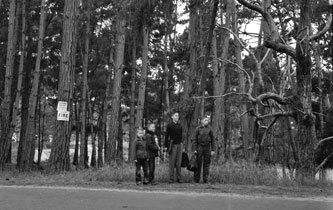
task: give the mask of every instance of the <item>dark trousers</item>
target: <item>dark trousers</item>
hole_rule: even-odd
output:
[[[202,146],[198,145],[197,152],[197,160],[198,168],[194,173],[194,180],[195,182],[199,182],[200,180],[201,171],[201,167],[203,167],[203,182],[207,182],[208,181],[210,162],[211,164],[211,150],[210,145],[206,146]]]
[[[147,159],[137,159],[136,166],[136,182],[140,182],[142,181],[141,168],[143,169],[143,183],[148,183],[148,163]]]
[[[148,178],[149,182],[150,182],[154,181],[155,177],[154,172],[155,174],[155,157],[151,157],[153,158],[149,158],[148,162],[149,168],[149,180]]]
[[[169,158],[169,181],[172,182],[174,181],[174,174],[176,168],[176,177],[177,181],[180,181],[181,179],[181,168],[182,150],[182,143],[178,144],[173,144]]]

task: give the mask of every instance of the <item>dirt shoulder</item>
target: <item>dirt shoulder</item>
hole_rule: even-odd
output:
[[[71,186],[75,187],[98,188],[129,189],[128,190],[157,191],[195,192],[200,193],[215,193],[236,194],[240,195],[263,196],[271,196],[301,198],[312,198],[319,197],[333,199],[333,187],[290,187],[268,186],[239,185],[227,184],[201,184],[183,183],[179,184],[159,183],[156,185],[137,186],[134,182],[104,182],[94,181],[82,182],[60,181],[30,180],[19,180],[12,178],[5,178],[0,176],[0,185],[26,185],[49,186]]]

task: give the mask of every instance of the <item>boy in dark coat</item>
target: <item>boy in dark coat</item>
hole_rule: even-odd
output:
[[[136,184],[139,185],[142,183],[141,168],[142,166],[144,175],[143,180],[143,184],[146,185],[148,184],[148,146],[146,141],[144,137],[144,131],[141,127],[137,129],[137,134],[136,132],[137,137],[135,142],[134,143],[135,152],[134,153],[134,159],[136,166]]]
[[[174,171],[176,171],[176,180],[178,183],[182,183],[181,176],[181,170],[182,152],[183,148],[182,137],[182,127],[179,121],[179,114],[178,112],[174,112],[171,116],[172,120],[172,122],[168,124],[166,128],[165,139],[165,149],[168,151],[169,155],[169,183],[173,183],[174,181]]]
[[[155,158],[158,157],[158,153],[160,149],[158,142],[158,139],[156,133],[155,135],[155,131],[156,129],[155,124],[152,123],[148,125],[148,127],[147,132],[145,138],[146,136],[146,139],[148,147],[148,157],[149,175],[149,183],[153,185],[157,184],[155,180]]]
[[[216,149],[215,141],[211,127],[208,124],[210,119],[206,116],[201,119],[201,124],[198,128],[197,126],[195,133],[194,138],[192,141],[192,151],[197,154],[197,161],[198,167],[196,171],[194,171],[194,176],[193,180],[195,183],[199,183],[200,179],[201,170],[202,164],[203,166],[203,183],[207,183],[208,181],[210,162],[211,164],[211,155],[215,155],[215,147]]]

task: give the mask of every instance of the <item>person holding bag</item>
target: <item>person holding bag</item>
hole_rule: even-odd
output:
[[[209,171],[209,169],[211,161],[211,156],[215,154],[216,145],[211,127],[208,124],[210,119],[206,116],[201,119],[201,125],[196,128],[194,138],[192,141],[192,151],[196,154],[197,162],[197,167],[194,171],[193,183],[199,183],[201,174],[201,167],[203,167],[203,183],[208,183]]]

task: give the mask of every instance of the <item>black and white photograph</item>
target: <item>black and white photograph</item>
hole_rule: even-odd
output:
[[[0,210],[333,210],[333,0],[0,0]]]

